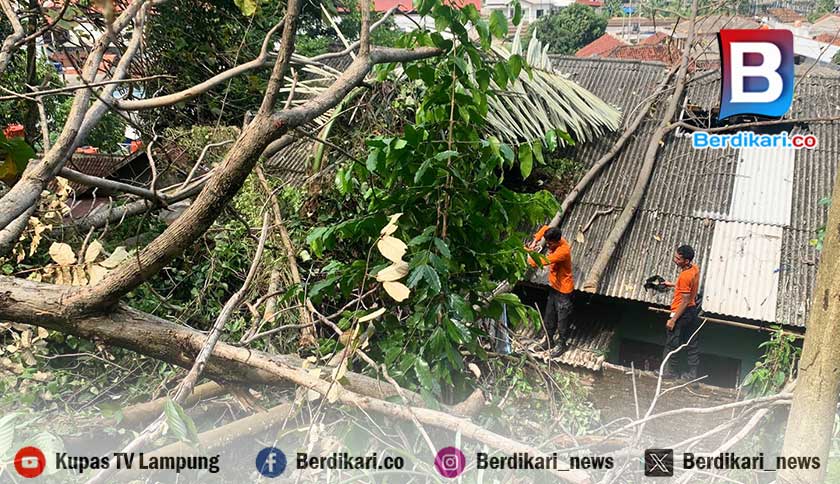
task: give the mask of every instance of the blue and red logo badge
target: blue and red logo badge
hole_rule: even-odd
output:
[[[722,84],[721,102],[719,118],[724,119],[735,115],[746,114],[774,117],[781,117],[789,110],[793,99],[794,77],[794,68],[793,33],[787,30],[758,30],[721,30],[718,35],[721,57]]]

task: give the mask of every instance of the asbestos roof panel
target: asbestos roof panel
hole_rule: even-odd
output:
[[[568,342],[568,349],[554,361],[576,367],[581,367],[596,371],[600,371],[606,358],[616,330],[611,324],[600,321],[587,321],[587,324],[576,325],[572,328]]]
[[[768,225],[717,221],[714,225],[714,233],[710,252],[711,256],[705,267],[703,308],[707,311],[725,315],[733,315],[766,321],[774,321],[776,315],[783,230],[782,227]]]
[[[299,138],[287,146],[282,149],[268,160],[266,162],[266,169],[272,176],[281,178],[288,182],[290,186],[299,186],[306,179],[309,160],[312,156],[314,148],[313,141],[307,138]]]
[[[726,271],[742,271],[749,280],[775,281],[775,300],[756,287],[741,305],[725,299],[710,302],[707,294],[704,309],[729,316],[804,327],[811,302],[819,253],[809,242],[826,222],[827,208],[818,201],[830,196],[837,170],[840,147],[840,123],[812,123],[795,127],[798,131],[812,133],[819,138],[818,148],[790,153],[769,152],[747,153],[735,149],[695,150],[687,133],[670,132],[661,148],[644,199],[628,230],[622,238],[597,291],[601,294],[661,305],[670,304],[671,293],[659,293],[643,289],[644,280],[655,273],[672,280],[678,272],[672,261],[674,248],[686,242],[695,248],[703,285],[712,282],[712,295],[717,298],[745,283]],[[561,227],[571,246],[577,288],[581,287],[598,252],[634,186],[656,119],[649,118],[570,210]],[[666,70],[661,64],[561,57],[554,60],[558,69],[600,97],[622,108],[625,113],[634,108],[657,83]],[[800,68],[794,105],[788,117],[801,118],[840,116],[840,78],[803,74],[808,68]],[[712,253],[719,258],[737,252],[738,236],[729,228],[715,229],[719,227],[751,226],[754,232],[774,237],[773,247],[749,249],[764,251],[762,264],[744,262],[738,267],[709,266]],[[720,93],[719,72],[697,75],[687,90],[688,103],[710,110],[718,107]],[[564,154],[590,165],[613,146],[620,133],[614,133],[597,142],[570,148]],[[578,231],[592,221],[581,242],[575,239]],[[545,275],[538,273],[531,280],[545,284]],[[716,230],[733,232],[718,234],[721,242],[714,244]],[[593,216],[611,208],[610,214]]]

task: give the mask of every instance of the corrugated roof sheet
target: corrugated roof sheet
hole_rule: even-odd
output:
[[[274,177],[279,178],[291,186],[301,186],[308,177],[308,171],[310,160],[314,155],[316,142],[309,138],[301,135],[297,139],[270,158],[265,164],[268,173]],[[340,73],[347,69],[353,60],[348,54],[340,57],[327,58],[323,63],[334,73]],[[323,116],[304,127],[311,133],[318,133],[323,125],[330,117]],[[312,96],[308,93],[297,93],[296,99],[305,99]],[[304,72],[303,79],[311,78],[319,74]]]
[[[797,127],[818,136],[820,145],[814,150],[800,150],[792,154],[742,153],[735,149],[715,150],[694,150],[688,137],[671,133],[659,153],[657,163],[642,204],[609,265],[598,292],[605,295],[664,305],[670,303],[671,294],[644,290],[644,280],[655,273],[672,280],[677,274],[671,258],[675,247],[686,242],[696,249],[706,296],[705,309],[724,315],[804,327],[813,291],[819,254],[809,242],[826,222],[827,208],[817,202],[831,194],[840,151],[840,125],[824,123]],[[602,244],[632,190],[651,133],[657,121],[648,118],[627,145],[581,197],[563,221],[562,230],[572,246],[576,285],[581,286]],[[663,64],[563,57],[554,59],[559,70],[627,113],[647,96],[666,70]],[[799,119],[840,114],[840,79],[811,76],[800,79],[790,116]],[[688,101],[707,110],[718,106],[720,89],[717,72],[689,84]],[[590,143],[570,150],[565,154],[591,164],[610,148],[620,133],[615,133],[599,143]],[[779,244],[762,248],[745,243],[744,234],[765,234],[772,232]],[[744,283],[752,285],[744,303],[714,295],[743,290]],[[728,267],[716,269],[709,257],[728,257]],[[750,262],[749,251],[762,251],[763,263]],[[742,260],[732,259],[740,247],[744,247]],[[544,282],[544,274],[536,274],[535,282]],[[775,300],[767,289],[768,285],[775,287]],[[587,232],[578,237],[578,232],[589,224]]]

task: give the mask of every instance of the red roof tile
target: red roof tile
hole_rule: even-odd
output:
[[[601,7],[604,5],[603,1],[599,0],[576,0],[576,3],[588,6],[595,8]]]
[[[830,44],[840,46],[840,35],[831,34],[827,33],[823,33],[814,37],[814,40],[821,42]]]
[[[642,40],[638,45],[656,45],[664,43],[666,40],[670,39],[670,36],[662,32],[656,32],[656,33]]]
[[[795,11],[788,8],[768,8],[768,13],[779,21],[783,23],[788,23],[792,24],[798,21],[802,21],[806,20],[804,16]]]
[[[583,47],[575,53],[575,56],[580,58],[593,57],[600,57],[609,52],[617,47],[627,45],[625,42],[607,33],[603,35],[589,44]]]

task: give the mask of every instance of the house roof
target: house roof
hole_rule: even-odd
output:
[[[829,33],[823,33],[814,37],[814,40],[825,43],[840,46],[840,35]]]
[[[125,166],[138,158],[145,155],[145,151],[141,150],[127,156],[123,155],[105,154],[87,154],[75,153],[65,165],[68,168],[92,176],[103,178],[107,178]],[[79,195],[83,194],[91,190],[91,187],[76,182],[70,181],[69,186]]]
[[[596,8],[603,7],[604,3],[602,0],[575,0],[575,4],[576,3],[594,8]]]
[[[657,32],[652,35],[647,37],[641,41],[638,45],[656,45],[667,42],[671,38],[669,35],[663,32]]]
[[[760,23],[752,19],[746,17],[735,15],[716,14],[702,17],[697,20],[695,28],[696,35],[700,36],[709,35],[716,35],[722,29],[756,29],[760,27]],[[687,37],[688,35],[690,24],[689,22],[680,22],[674,29],[676,37]]]
[[[603,295],[661,305],[670,303],[670,294],[644,290],[644,279],[657,273],[670,280],[677,275],[671,258],[675,247],[686,242],[696,249],[705,296],[703,306],[710,313],[760,322],[777,322],[793,326],[804,326],[811,303],[819,253],[809,242],[826,222],[826,209],[817,202],[830,194],[838,163],[835,153],[840,147],[840,123],[802,126],[819,138],[820,144],[815,150],[758,152],[746,150],[694,150],[688,137],[673,133],[665,139],[642,204],[603,276],[598,292]],[[633,188],[648,141],[658,121],[649,117],[612,163],[607,166],[566,215],[561,228],[572,246],[576,286],[580,289],[595,258]],[[556,57],[555,67],[589,90],[628,113],[653,92],[667,69],[662,63]],[[834,116],[840,107],[840,79],[811,76],[800,78],[790,118]],[[717,71],[703,72],[689,85],[686,102],[710,112],[718,107],[720,87]],[[590,165],[609,149],[622,132],[605,135],[603,142],[581,145],[566,154]],[[542,272],[533,281],[545,283]],[[588,224],[589,229],[579,237],[578,232]]]
[[[307,138],[302,137],[297,139],[266,161],[265,165],[268,172],[289,186],[299,186],[303,185],[308,176],[308,171],[309,161],[313,154],[315,146],[314,142]]]
[[[268,159],[265,164],[267,171],[274,176],[286,182],[291,186],[302,186],[309,175],[308,171],[311,159],[317,146],[317,142],[309,138],[301,136]],[[347,70],[353,59],[348,55],[333,57],[325,60],[319,69],[329,69],[336,74]],[[306,127],[307,131],[317,133],[323,125],[323,120],[315,120]],[[312,73],[304,71],[304,80],[313,77]],[[300,99],[304,99],[312,95],[311,93],[303,93],[299,95]]]
[[[622,16],[620,17],[613,17],[608,20],[608,27],[620,27],[632,25],[638,25],[641,27],[650,27],[654,26],[661,27],[673,27],[675,22],[673,19],[667,18],[657,18],[655,22],[652,18],[637,16]]]
[[[810,31],[812,35],[817,35],[821,33],[826,33],[833,34],[840,30],[840,15],[834,14],[827,14],[811,24]]]
[[[576,57],[584,58],[589,57],[599,57],[611,51],[617,47],[627,45],[627,43],[622,40],[607,33],[578,50],[575,54]]]
[[[630,59],[642,61],[657,61],[672,65],[679,64],[681,57],[681,51],[671,44],[646,45],[640,44],[638,45],[632,45],[618,46],[607,53],[604,57],[618,59]]]
[[[804,21],[806,20],[804,16],[797,12],[788,8],[771,8],[767,10],[769,14],[780,22],[792,24],[798,21]]]

